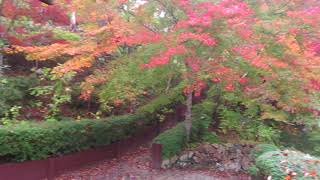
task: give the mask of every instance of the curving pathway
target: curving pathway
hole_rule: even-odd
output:
[[[182,170],[178,169],[160,170],[153,170],[150,166],[151,159],[149,149],[147,145],[139,148],[133,152],[128,153],[118,159],[109,160],[98,163],[73,171],[67,172],[55,179],[58,180],[249,180],[250,178],[245,174],[241,174],[219,173],[207,169],[197,170]]]

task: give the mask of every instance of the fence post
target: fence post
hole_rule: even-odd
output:
[[[55,159],[53,158],[49,158],[48,160],[47,158],[48,164],[47,175],[47,179],[50,180],[54,180],[55,174]]]
[[[160,170],[159,169],[161,168],[162,160],[162,144],[158,144],[154,143],[152,145],[152,168]]]

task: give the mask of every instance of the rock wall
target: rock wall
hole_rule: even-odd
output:
[[[238,172],[245,171],[253,164],[253,160],[250,156],[250,153],[254,145],[242,144],[210,144],[206,143],[201,145],[194,149],[187,150],[183,152],[179,155],[175,156],[168,160],[164,160],[162,163],[162,167],[164,169],[173,167],[180,168],[184,168],[203,167],[208,168],[219,171],[227,171]]]

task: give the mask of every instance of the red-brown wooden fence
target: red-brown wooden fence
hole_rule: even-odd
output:
[[[178,122],[183,119],[185,106],[181,105],[175,107],[175,112],[167,114],[164,122],[145,128],[132,137],[123,140],[100,148],[90,149],[58,157],[54,157],[43,160],[28,161],[20,163],[14,163],[0,164],[0,180],[40,180],[45,179],[52,180],[59,175],[68,170],[72,170],[99,161],[117,158],[126,153],[135,149],[141,145],[151,141],[155,136],[167,129],[174,126]],[[154,145],[151,148],[152,164],[155,169],[160,169],[161,163],[161,145]]]
[[[62,156],[58,157],[54,157],[43,160],[28,161],[20,163],[9,163],[0,165],[0,180],[37,180],[46,179],[51,180],[65,171],[75,169],[88,164],[103,160],[106,160],[116,158],[130,151],[135,149],[142,144],[143,144],[152,140],[152,138],[156,136],[159,126],[152,126],[154,127],[149,127],[142,131],[138,134],[133,137],[99,148],[86,150],[84,151]]]

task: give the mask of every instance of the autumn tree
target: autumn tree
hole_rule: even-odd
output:
[[[295,3],[289,4],[288,8],[283,8],[286,2],[274,2],[276,7],[270,8],[268,4],[253,4],[256,8],[243,1],[237,0],[227,0],[216,2],[199,2],[184,0],[174,1],[156,1],[147,3],[139,9],[138,13],[146,13],[143,17],[157,17],[143,24],[154,38],[152,43],[158,43],[162,45],[158,52],[150,59],[149,63],[145,64],[143,68],[156,68],[160,66],[173,66],[183,72],[181,79],[187,84],[184,91],[187,98],[186,104],[187,108],[185,124],[189,138],[192,124],[192,116],[191,112],[193,96],[198,96],[208,84],[222,84],[225,91],[240,91],[252,98],[256,98],[262,103],[271,104],[275,109],[279,108],[291,113],[301,111],[309,107],[312,96],[309,92],[315,89],[309,86],[317,87],[317,81],[315,77],[319,69],[315,66],[318,60],[315,40],[320,36],[315,32],[318,18],[317,7],[307,7],[295,8]],[[292,32],[303,31],[304,36],[308,33],[314,34],[314,38],[306,38],[299,43],[296,36],[292,38]],[[131,37],[133,44],[139,44],[139,37],[147,38],[148,33],[143,35],[137,34]],[[286,91],[282,88],[297,88],[296,91]],[[279,14],[273,13],[274,9],[284,11]],[[305,26],[308,22],[309,28],[302,28],[301,23]],[[158,26],[162,19],[167,22]],[[291,27],[291,23],[297,24],[296,28]],[[302,17],[300,21],[291,17]],[[304,61],[312,57],[313,62]],[[137,16],[133,12],[129,12],[133,17]],[[141,23],[149,19],[142,18]],[[276,15],[271,18],[268,13]],[[152,35],[153,32],[158,36]]]
[[[65,9],[58,5],[51,6],[47,6],[37,0],[20,1],[2,0],[0,3],[0,47],[2,48],[6,45],[42,45],[50,43],[56,41],[61,40],[55,36],[52,31],[52,26],[63,26],[68,23],[67,15]],[[0,61],[3,66],[3,53],[2,51]]]
[[[117,12],[116,8],[112,8],[114,3],[112,2],[98,1],[94,2],[88,1],[73,1],[71,5],[66,5],[70,10],[72,12],[77,11],[77,16],[79,27],[76,32],[69,32],[57,26],[52,31],[64,41],[53,42],[46,45],[33,46],[26,46],[16,45],[6,51],[9,53],[24,53],[27,59],[33,61],[55,61],[60,64],[54,68],[54,74],[62,75],[71,71],[80,72],[89,69],[94,66],[95,63],[102,59],[109,60],[117,56],[117,52],[122,52],[125,48],[125,38],[127,35],[134,34],[137,27],[135,25],[125,21]],[[104,77],[88,76],[82,84],[82,93],[81,98],[86,100],[89,99],[93,90],[93,84],[104,82]],[[97,67],[97,71],[100,71],[101,67]]]
[[[216,1],[162,0],[150,1],[120,0],[122,1],[86,1],[82,4],[75,0],[71,6],[71,11],[77,10],[77,18],[79,22],[79,30],[74,33],[55,28],[54,32],[65,40],[36,46],[15,45],[9,52],[24,52],[28,60],[43,61],[51,60],[59,62],[58,66],[54,68],[54,72],[59,75],[72,71],[78,72],[92,67],[101,57],[106,56],[114,60],[122,58],[138,57],[136,53],[143,54],[143,50],[151,50],[144,54],[152,57],[141,68],[146,71],[165,67],[169,70],[166,90],[168,91],[179,82],[185,85],[184,92],[186,96],[186,127],[189,138],[192,123],[192,108],[194,96],[200,96],[206,89],[216,86],[222,87],[222,92],[235,92],[265,106],[261,113],[264,118],[278,118],[282,120],[287,117],[274,117],[275,111],[282,110],[289,114],[295,114],[302,111],[317,111],[315,100],[316,93],[319,89],[319,69],[317,65],[319,61],[319,24],[318,1],[310,0],[305,4],[300,1],[256,1],[226,0]],[[128,75],[125,67],[120,61],[119,65],[110,64],[105,67],[95,67],[97,73],[87,77],[82,86],[82,99],[89,99],[91,94],[95,89],[95,84],[103,83],[107,78],[116,77],[116,73]],[[151,87],[144,85],[138,88],[139,92],[123,91],[131,101]],[[135,70],[136,75],[142,75]],[[118,99],[114,98],[118,105]],[[118,83],[122,81],[112,81]]]
[[[32,45],[33,41],[36,40],[41,43],[41,36],[48,35],[51,29],[50,25],[61,26],[68,24],[68,20],[66,10],[58,5],[54,6],[47,6],[37,0],[19,1],[2,0],[0,3],[0,18],[1,24],[0,31],[2,39],[7,43],[11,45]]]

